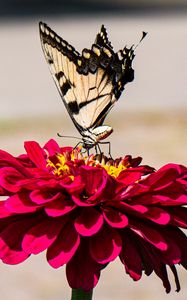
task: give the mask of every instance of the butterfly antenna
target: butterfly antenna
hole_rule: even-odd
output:
[[[78,137],[65,135],[62,135],[58,133],[57,134],[58,137],[68,138],[72,138],[80,140],[82,140],[82,139]]]
[[[135,50],[146,36],[148,33],[144,31],[142,31],[142,37],[141,38],[134,48],[134,50]]]

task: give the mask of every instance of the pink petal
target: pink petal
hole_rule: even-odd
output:
[[[114,207],[112,208],[117,209],[122,212],[128,214],[132,214],[137,216],[138,215],[144,215],[148,210],[149,209],[145,206],[139,204],[135,205],[134,206],[133,201],[128,203],[124,202],[120,202],[113,200],[115,201],[107,201],[107,206]]]
[[[143,267],[141,257],[136,244],[135,244],[133,239],[132,237],[127,235],[127,232],[126,234],[122,234],[123,247],[121,252],[120,254],[120,258],[125,267],[126,271],[127,275],[128,274],[136,281],[140,279],[142,275],[142,271]]]
[[[162,262],[160,252],[155,249],[151,244],[147,243],[142,239],[138,238],[138,235],[136,241],[138,245],[139,249],[141,249],[141,253],[142,261],[146,276],[147,275],[148,276],[154,271],[158,277],[160,277],[162,281],[167,293],[169,293],[171,288],[170,283],[168,279],[166,267],[164,263]]]
[[[85,198],[81,196],[72,195],[72,199],[74,203],[78,206],[83,207],[88,207],[95,206],[95,203],[93,203],[87,202],[87,198]]]
[[[181,169],[180,165],[174,164],[168,164],[162,167],[157,171],[148,176],[143,182],[147,185],[152,187],[155,191],[159,191],[159,190],[167,187],[178,178],[180,173],[181,173]]]
[[[23,262],[29,255],[22,250],[21,244],[26,231],[31,227],[32,227],[34,223],[39,221],[40,217],[33,217],[35,218],[29,217],[31,218],[27,217],[25,218],[21,218],[17,220],[16,221],[11,218],[10,217],[9,226],[7,223],[7,225],[0,233],[0,257],[4,263],[11,264],[17,264]]]
[[[67,180],[69,181],[68,183],[63,180],[59,181],[59,183],[69,194],[73,196],[75,194],[80,194],[83,190],[85,186],[85,185],[80,176],[76,176],[73,181]]]
[[[21,179],[17,184],[17,185],[21,191],[24,190],[28,190],[30,191],[38,188],[38,179],[36,178],[30,178],[28,179]]]
[[[16,193],[20,189],[17,185],[18,182],[22,179],[24,179],[23,175],[21,174],[15,169],[11,167],[5,167],[1,169],[0,170],[0,186],[1,186],[5,189],[10,192]]]
[[[115,185],[117,184],[115,180],[107,174],[107,173],[104,169],[96,168],[88,166],[82,166],[78,169],[80,170],[81,179],[81,183],[84,184],[82,191],[73,193],[72,198],[73,201],[79,206],[90,206],[94,205],[100,201],[100,198],[104,199],[113,198],[115,193]]]
[[[89,291],[93,289],[96,285],[98,282],[100,275],[101,265],[100,265],[90,256],[89,251],[89,247],[87,241],[83,240],[81,240],[81,244],[73,257],[68,263],[66,266],[66,274],[68,282],[71,288],[78,289],[82,289],[85,291]]]
[[[65,198],[65,196],[62,196],[61,199],[58,199],[53,201],[46,205],[45,210],[46,214],[49,216],[56,217],[64,215],[68,213],[77,207],[76,206],[71,200],[71,199]]]
[[[111,227],[118,228],[123,228],[127,226],[128,224],[128,220],[127,216],[123,213],[110,207],[104,207],[103,210],[103,215],[106,221]]]
[[[8,193],[4,190],[6,189],[3,189],[0,185],[0,196],[4,196]]]
[[[44,151],[37,142],[33,141],[29,141],[24,143],[25,149],[31,161],[38,167],[44,169],[46,169],[46,164],[45,153]]]
[[[103,224],[103,218],[101,214],[95,208],[89,207],[87,208],[82,208],[81,214],[76,218],[75,223],[75,227],[78,233],[82,235],[83,236],[90,236],[98,232],[102,226]]]
[[[4,218],[12,215],[12,213],[7,209],[5,205],[7,200],[3,201],[1,199],[0,204],[0,218]]]
[[[168,186],[172,181],[176,179],[178,173],[175,167],[173,167],[173,164],[168,164],[162,167],[157,171],[152,174],[145,180],[149,182],[149,185],[154,186],[154,190],[156,188],[160,189],[162,186],[162,188]]]
[[[187,228],[187,208],[185,207],[173,207],[169,208],[169,211],[172,217],[172,219],[170,223],[173,225],[178,226],[183,228]]]
[[[23,249],[26,253],[31,254],[37,254],[43,251],[49,247],[56,239],[59,233],[67,221],[67,219],[57,218],[59,219],[49,218],[48,218],[43,221],[32,227],[25,235],[22,244]]]
[[[12,166],[11,162],[12,163],[18,164],[20,165],[17,161],[15,157],[12,156],[12,155],[5,151],[0,149],[0,167]]]
[[[91,202],[98,200],[99,197],[103,194],[103,190],[105,189],[107,182],[109,176],[105,170],[100,168],[95,168],[87,166],[82,166],[80,170],[82,179],[85,185],[85,189],[88,196],[88,201]]]
[[[39,204],[44,204],[48,202],[51,202],[57,199],[60,199],[62,196],[60,192],[56,192],[55,194],[49,191],[45,191],[36,190],[32,191],[30,195],[30,199],[35,203],[41,205]]]
[[[95,235],[90,238],[90,252],[93,259],[99,263],[104,264],[113,261],[119,254],[121,250],[122,246],[121,238],[120,237],[117,231],[112,228],[107,227],[103,226],[99,232]]]
[[[29,176],[30,174],[28,170],[27,171],[25,167],[23,167],[23,166],[19,161],[19,160],[14,157],[10,154],[5,151],[1,150],[0,151],[0,167],[12,167],[18,171],[23,175],[25,176]]]
[[[154,195],[149,194],[141,196],[134,198],[135,200],[136,198],[136,203],[139,203],[144,205],[148,205],[153,204],[151,205],[159,204],[163,206],[177,206],[185,204],[187,204],[187,196],[185,195],[176,196],[173,190],[173,196],[175,196],[175,198],[174,198],[171,196],[167,197],[169,196],[166,194],[152,194]],[[172,188],[171,186],[171,190],[172,192]]]
[[[167,250],[168,246],[165,240],[159,231],[154,229],[149,225],[145,225],[140,222],[139,222],[136,224],[133,220],[133,224],[131,223],[129,227],[130,227],[131,230],[144,239],[153,245],[157,248],[163,251]]]
[[[29,256],[29,255],[20,249],[19,250],[15,250],[8,247],[5,241],[2,240],[0,236],[0,257],[5,264],[13,265],[21,263],[26,260]]]
[[[7,207],[8,210],[13,213],[24,213],[33,212],[39,209],[40,207],[32,203],[29,197],[26,193],[19,193],[11,196],[6,200],[5,207]]]
[[[59,146],[55,140],[53,139],[51,139],[45,144],[44,149],[47,150],[49,156],[52,156],[56,154],[61,152],[61,150]]]
[[[165,225],[169,223],[170,221],[170,214],[168,213],[164,210],[160,208],[156,207],[149,207],[148,211],[149,212],[145,213],[144,217],[152,221],[153,222],[157,223],[161,225]]]
[[[135,182],[141,178],[142,174],[142,172],[138,169],[140,168],[138,168],[134,170],[132,169],[128,170],[128,169],[121,172],[117,178],[117,180],[122,181],[125,186],[127,186]]]
[[[53,189],[57,189],[61,188],[59,183],[55,178],[51,178],[51,176],[48,172],[47,176],[48,174],[48,179],[46,175],[46,177],[42,176],[43,178],[39,180],[38,180],[37,185],[38,186],[34,189],[41,188],[41,190],[46,190],[44,189],[48,190]]]
[[[63,265],[67,263],[72,257],[75,253],[80,243],[80,238],[74,227],[72,223],[68,223],[63,229],[56,240],[49,248],[47,252],[47,259],[50,265],[54,268],[58,268]]]
[[[180,248],[181,254],[181,259],[180,263],[186,270],[187,268],[187,250],[186,252],[187,246],[187,238],[184,232],[177,228],[173,228],[172,226],[172,236],[174,236],[175,240],[175,241]]]
[[[168,236],[168,233],[165,233],[167,243],[168,247],[169,248],[165,251],[163,251],[160,253],[162,260],[165,264],[172,265],[180,263],[181,259],[181,256],[180,245],[177,245],[177,241],[174,240],[176,239],[172,236],[173,234],[172,229],[171,232],[171,237]]]

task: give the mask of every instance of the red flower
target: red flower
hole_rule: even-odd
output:
[[[148,276],[154,271],[162,280],[167,292],[171,291],[167,273],[166,266],[168,265],[174,274],[178,292],[180,288],[175,265],[180,264],[187,269],[187,239],[184,233],[178,227],[187,228],[187,210],[184,206],[187,202],[187,168],[179,165],[169,164],[156,171],[152,167],[138,165],[142,162],[140,158],[132,159],[130,155],[122,159],[111,160],[101,155],[83,157],[79,149],[74,150],[70,147],[60,148],[54,140],[50,140],[42,149],[36,142],[28,142],[24,144],[27,153],[16,158],[1,150],[0,155],[0,196],[8,196],[7,200],[0,201],[0,257],[5,264],[17,264],[22,262],[32,254],[37,254],[47,249],[47,260],[52,267],[57,268],[66,264],[66,271],[68,282],[72,288],[81,288],[87,291],[91,290],[98,282],[101,270],[118,256],[124,265],[126,272],[135,280],[140,280],[143,270]]]

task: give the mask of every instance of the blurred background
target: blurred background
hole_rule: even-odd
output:
[[[56,136],[57,132],[67,135],[78,135],[64,107],[50,74],[41,49],[38,30],[38,24],[40,20],[45,22],[79,51],[92,44],[102,23],[107,27],[109,37],[116,51],[126,45],[130,46],[137,43],[141,37],[142,31],[147,31],[148,35],[136,50],[136,56],[133,63],[135,71],[135,80],[127,85],[125,90],[118,102],[110,113],[105,122],[114,128],[114,132],[110,137],[114,157],[130,154],[143,157],[143,163],[148,164],[157,168],[169,162],[186,164],[187,137],[187,0],[68,0],[0,0],[0,148],[8,151],[15,155],[24,151],[22,143],[26,140],[36,140],[43,145],[49,138],[54,138],[62,145],[75,145],[75,140],[61,139]],[[18,266],[8,266],[0,264],[0,292],[2,299],[37,300],[52,300],[69,299],[70,291],[65,278],[64,268],[54,270],[48,266],[45,260],[45,254],[41,254]],[[156,276],[146,277],[135,283],[126,275],[120,263],[114,262],[103,271],[100,281],[95,291],[95,299],[99,300],[122,299],[134,300],[139,299],[168,299],[160,281]],[[178,267],[181,280],[182,291],[178,294],[173,291],[170,296],[170,300],[177,299],[184,300],[187,296],[187,273]]]

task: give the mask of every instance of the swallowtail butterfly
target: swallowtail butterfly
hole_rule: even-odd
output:
[[[109,41],[105,27],[102,24],[100,32],[96,35],[96,39],[90,49],[84,48],[81,54],[72,46],[66,41],[55,33],[47,24],[40,22],[39,25],[42,48],[53,78],[55,82],[65,106],[74,124],[82,136],[82,140],[83,146],[87,151],[91,148],[95,146],[112,133],[113,129],[109,126],[103,125],[104,119],[114,104],[119,98],[126,84],[134,79],[134,71],[132,67],[132,63],[134,56],[134,47],[127,48],[114,52],[111,42]]]

